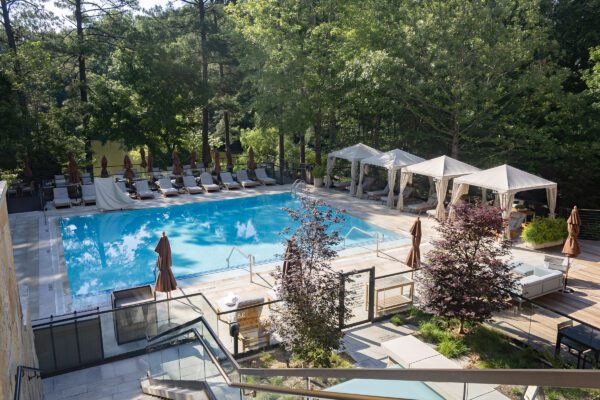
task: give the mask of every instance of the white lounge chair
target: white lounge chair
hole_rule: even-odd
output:
[[[413,188],[409,186],[407,186],[404,190],[404,195],[403,197],[405,201],[412,193],[413,191]],[[380,201],[383,203],[386,203],[387,201],[388,196],[387,195],[385,196],[380,197]],[[394,195],[394,202],[395,204],[398,200],[398,195]]]
[[[140,180],[135,182],[135,184],[137,195],[140,199],[144,199],[155,198],[155,195],[153,191],[149,188],[147,180]]]
[[[225,187],[229,190],[234,189],[240,189],[241,187],[239,183],[233,180],[233,178],[230,172],[221,172],[220,175],[221,181]]]
[[[83,204],[85,205],[89,204],[96,203],[96,197],[95,186],[91,184],[87,184],[89,185],[82,185],[82,196]]]
[[[376,180],[372,177],[365,177],[362,182],[363,192],[366,192],[372,186],[375,181]],[[349,189],[352,187],[348,186],[343,189],[347,190],[351,190]],[[356,187],[358,188],[358,183]]]
[[[426,202],[422,202],[408,205],[405,206],[405,210],[416,213],[426,212],[426,211],[435,209],[437,206],[437,198],[435,195],[429,197]]]
[[[194,177],[192,176],[187,176],[187,175],[183,177],[183,185],[186,191],[190,194],[195,194],[202,193],[203,189],[197,185],[197,183]]]
[[[165,196],[169,196],[178,195],[178,193],[177,189],[173,188],[172,184],[170,179],[164,178],[162,178],[158,180],[159,191]]]
[[[117,181],[116,184],[117,188],[124,193],[128,195],[129,195],[129,190],[128,190],[124,181]]]
[[[92,183],[92,179],[90,173],[82,173],[80,176],[82,185],[91,185]]]
[[[366,194],[367,198],[372,199],[378,199],[382,196],[387,196],[389,192],[389,185],[386,185],[384,189],[381,190],[371,191],[366,192]]]
[[[71,207],[71,200],[68,195],[68,192],[66,187],[62,187],[60,188],[54,188],[53,191],[53,203],[56,208],[61,207]]]
[[[205,190],[209,192],[212,191],[220,191],[220,186],[214,183],[212,176],[207,172],[203,172],[200,176],[200,181],[202,186]]]
[[[252,180],[248,177],[247,170],[239,170],[241,171],[237,171],[236,176],[238,182],[245,188],[258,186],[260,183],[253,180]]]
[[[255,170],[255,174],[258,181],[264,185],[272,185],[276,184],[276,180],[268,176],[264,168],[258,168]]]

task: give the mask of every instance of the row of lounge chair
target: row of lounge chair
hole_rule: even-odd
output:
[[[267,185],[275,184],[277,182],[272,178],[268,177],[264,169],[259,168],[255,171],[257,180],[250,179],[246,170],[238,171],[235,180],[230,172],[221,172],[219,176],[222,186],[228,190],[253,187],[260,185],[260,184]],[[186,192],[190,194],[202,193],[203,191],[210,192],[221,190],[221,185],[215,183],[211,174],[204,172],[197,178],[187,175],[182,177],[183,181],[183,187]],[[171,179],[165,178],[159,178],[157,183],[160,193],[166,196],[179,195],[179,191],[173,187]]]
[[[223,187],[229,190],[236,189],[254,187],[260,185],[271,185],[276,183],[275,179],[268,177],[264,168],[255,169],[256,180],[253,180],[248,177],[247,171],[243,170],[237,172],[235,180],[230,172],[221,172],[219,175]],[[204,172],[197,178],[190,176],[183,176],[183,189],[190,194],[196,194],[205,192],[221,191],[221,185],[215,183],[211,174]],[[55,187],[53,191],[54,198],[53,202],[55,207],[71,207],[72,201],[68,193],[67,187]],[[136,180],[134,183],[136,195],[138,199],[151,199],[155,198],[155,192],[152,191],[147,180]],[[173,182],[168,178],[160,178],[157,182],[157,186],[160,193],[165,196],[174,196],[179,194],[179,190],[173,186]],[[84,205],[96,203],[96,197],[95,186],[91,184],[81,185],[82,193],[81,199]],[[129,190],[126,185],[125,181],[117,181],[116,184],[121,191],[129,195]]]

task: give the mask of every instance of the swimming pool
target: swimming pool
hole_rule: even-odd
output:
[[[68,277],[72,296],[82,296],[150,283],[154,282],[154,268],[156,260],[154,249],[162,232],[166,232],[171,244],[173,259],[173,273],[180,280],[229,269],[226,260],[233,246],[255,257],[256,265],[276,261],[284,251],[283,238],[279,234],[284,227],[292,226],[292,221],[283,208],[297,208],[301,202],[288,193],[214,201],[207,201],[183,205],[61,218],[59,222]],[[355,226],[365,231],[383,233],[385,241],[406,240],[403,236],[367,223],[346,213],[345,221],[336,227],[342,235]],[[373,242],[373,238],[355,231],[347,240],[347,246],[352,247]],[[248,261],[235,252],[231,259],[230,269],[246,266]]]

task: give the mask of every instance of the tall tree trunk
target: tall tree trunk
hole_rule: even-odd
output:
[[[200,24],[201,47],[202,75],[202,80],[206,88],[208,87],[208,65],[207,42],[206,19],[206,12],[204,0],[198,0]],[[202,109],[202,159],[206,168],[209,165],[211,160],[209,144],[209,111],[208,106],[206,103]]]
[[[282,130],[280,130],[279,133],[279,163],[280,179],[280,183],[283,184],[284,182],[284,173],[285,155],[284,150],[285,152],[284,143],[284,134]]]
[[[228,110],[224,110],[223,113],[224,128],[225,144],[227,154],[231,154],[230,143],[231,145],[230,134],[230,127],[229,114]],[[233,161],[228,159],[228,163]],[[233,165],[230,166],[233,167]]]
[[[451,148],[451,157],[457,159],[458,159],[459,155],[459,136],[458,132],[454,132],[453,134]]]
[[[85,55],[84,46],[84,38],[83,17],[82,0],[75,0],[75,12],[78,59],[79,81],[80,101],[84,104],[88,102],[88,93],[87,76]],[[91,143],[91,137],[88,131],[89,119],[87,108],[85,108],[84,111],[82,123],[85,137],[85,146],[86,170],[91,173],[93,168],[92,164],[93,160],[93,155]]]
[[[18,53],[17,47],[7,2],[6,0],[0,0],[1,10],[2,8],[3,21],[9,49],[13,52],[14,58],[13,68],[17,79],[20,84],[22,81],[22,72],[20,63],[17,57]],[[23,121],[23,130],[29,138],[30,128],[29,130],[27,100],[25,92],[24,93],[19,87],[16,91],[18,100],[22,115]]]
[[[314,133],[315,155],[315,164],[319,166],[322,165],[321,146],[322,124],[322,117],[320,111],[318,111],[315,116],[314,126]]]
[[[302,132],[300,135],[299,139],[300,153],[300,163],[304,165],[306,162],[306,153],[305,132]]]

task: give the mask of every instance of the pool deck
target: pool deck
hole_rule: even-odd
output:
[[[69,288],[58,225],[59,217],[91,214],[100,212],[96,206],[77,206],[72,208],[48,210],[45,215],[41,211],[9,215],[14,245],[15,264],[23,304],[32,319],[74,311],[69,294]],[[573,262],[569,285],[575,289],[575,294],[557,293],[537,299],[566,313],[589,321],[600,327],[600,245],[596,242],[582,241],[583,254]],[[203,292],[214,305],[228,292],[243,293],[244,297],[267,296],[273,280],[269,273],[275,265],[266,265],[258,267],[254,279],[254,283],[250,283],[249,273],[242,269],[223,273],[208,274],[191,282],[181,281],[180,285],[185,293]],[[311,191],[311,194],[371,224],[408,236],[416,215],[388,208],[379,202],[357,199],[344,192],[322,189]],[[392,242],[384,244],[382,253],[377,257],[372,246],[342,253],[333,263],[333,269],[347,271],[375,266],[377,276],[409,269],[403,262],[409,249],[407,243],[396,244]],[[289,192],[291,185],[275,185],[241,190],[195,195],[184,195],[168,198],[158,197],[153,200],[136,201],[134,208],[161,207],[195,202],[214,201],[232,198]],[[512,250],[513,261],[540,266],[545,254],[557,254],[561,249],[552,249],[548,252],[529,250],[517,243]],[[422,217],[422,254],[426,253],[436,236],[435,227],[437,223],[433,219]],[[91,303],[85,306],[107,306],[106,295],[99,304]]]

